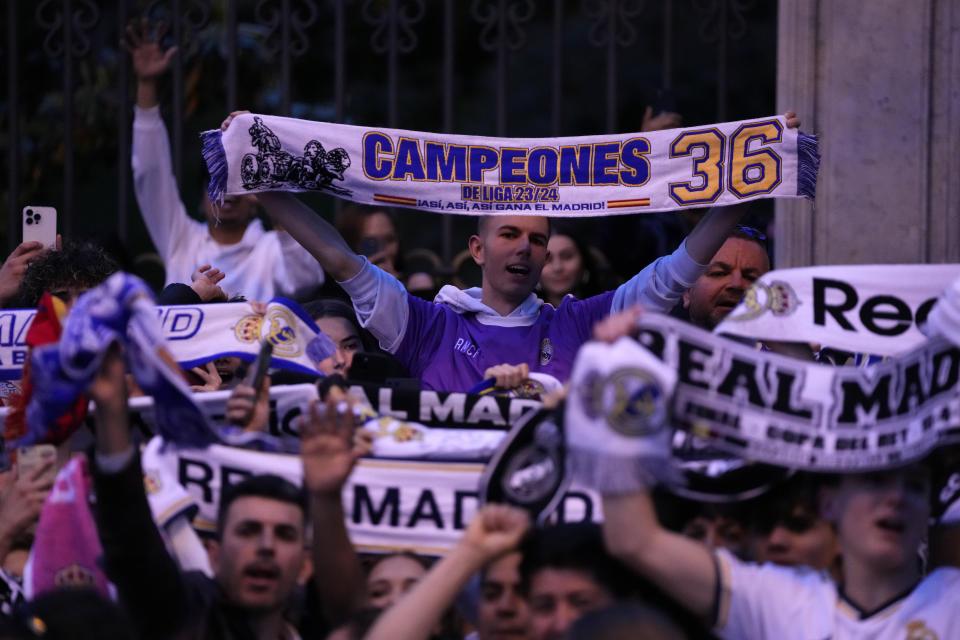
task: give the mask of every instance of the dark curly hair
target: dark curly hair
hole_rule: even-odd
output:
[[[31,261],[26,268],[23,279],[11,306],[24,307],[36,307],[45,291],[56,293],[67,289],[86,290],[97,286],[119,269],[119,265],[102,247],[86,241],[78,241],[64,240],[61,250],[47,251]]]

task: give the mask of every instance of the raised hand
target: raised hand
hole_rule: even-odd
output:
[[[648,132],[681,127],[682,123],[682,117],[679,113],[671,112],[664,112],[654,115],[652,106],[648,106],[645,111],[642,119],[641,132]]]
[[[516,548],[531,527],[530,515],[525,511],[511,506],[500,504],[488,504],[479,510],[464,532],[461,543],[480,553],[486,563]]]
[[[200,392],[216,391],[221,389],[223,384],[222,378],[216,368],[214,361],[211,361],[204,364],[203,368],[199,367],[194,367],[190,370],[204,381],[204,385],[191,385],[192,390]]]
[[[247,430],[254,430],[265,431],[268,425],[269,413],[269,392],[271,383],[269,376],[265,376],[259,390],[254,390],[251,386],[241,383],[234,388],[226,404],[226,411],[225,416],[228,423],[240,426]]]
[[[160,42],[166,31],[166,26],[163,22],[152,24],[146,18],[142,18],[138,28],[132,24],[126,27],[127,38],[121,41],[121,46],[130,54],[133,69],[139,81],[154,81],[169,70],[170,61],[177,51],[176,46],[163,51]]]
[[[18,476],[15,469],[12,483],[0,497],[0,549],[4,549],[13,539],[38,519],[47,495],[52,487],[52,479],[47,474],[51,466],[55,464],[55,460],[50,460],[33,469],[26,476]]]
[[[353,407],[358,403],[338,389],[332,388],[325,403],[321,405],[314,401],[310,404],[307,415],[301,417],[300,426],[301,442],[301,455],[304,473],[304,485],[312,494],[339,494],[345,482],[359,458],[369,453],[372,448],[372,435],[365,429],[357,429]]]
[[[0,268],[0,305],[11,299],[17,292],[27,267],[28,262],[42,253],[44,248],[42,243],[36,241],[24,242],[17,246]]]
[[[201,265],[191,276],[192,282],[191,287],[199,296],[202,302],[224,302],[228,299],[226,294],[217,284],[225,278],[225,273],[209,265]]]

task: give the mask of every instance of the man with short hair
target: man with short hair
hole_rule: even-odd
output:
[[[521,562],[521,553],[514,551],[492,562],[481,571],[480,598],[477,608],[476,640],[528,640],[529,634],[530,608],[525,596],[521,591],[519,567]]]
[[[535,530],[522,547],[523,559],[520,566],[521,586],[530,606],[531,636],[533,640],[544,640],[562,638],[568,627],[585,613],[608,606],[630,592],[632,575],[604,551],[600,527],[592,522],[559,525]]]
[[[410,295],[399,281],[354,253],[335,229],[288,192],[265,192],[258,196],[269,215],[303,245],[351,297],[360,323],[428,389],[467,391],[485,378],[485,372],[494,365],[527,363],[531,369],[563,381],[568,380],[575,354],[599,319],[637,304],[664,313],[670,311],[699,276],[708,260],[715,254],[741,215],[737,207],[712,208],[672,255],[661,257],[615,290],[582,301],[567,297],[556,309],[533,294],[547,257],[547,243],[550,233],[549,218],[526,215],[480,217],[476,234],[469,238],[469,251],[482,272],[482,287],[462,291],[450,285],[442,288],[432,304]],[[801,123],[793,112],[787,112],[787,125],[795,128]],[[225,131],[235,116],[243,112],[233,112],[220,126]]]
[[[763,236],[756,229],[736,225],[692,287],[683,294],[683,307],[687,312],[692,324],[711,331],[740,303],[747,289],[761,276],[770,270],[770,262]]]
[[[724,550],[712,552],[699,543],[664,529],[658,522],[649,493],[644,490],[604,496],[604,535],[609,552],[657,585],[700,618],[711,620],[719,637],[744,639],[839,638],[862,639],[950,638],[960,626],[960,569],[941,568],[923,577],[918,551],[927,533],[927,520],[930,510],[930,472],[922,462],[904,467],[868,473],[842,475],[820,498],[823,514],[837,529],[842,558],[842,583],[836,585],[824,571],[745,563]]]
[[[88,393],[96,404],[96,452],[93,477],[97,503],[95,516],[104,554],[104,568],[143,638],[193,637],[262,640],[292,640],[301,637],[288,616],[291,594],[306,577],[307,515],[306,492],[280,477],[267,475],[251,477],[224,491],[217,528],[219,539],[211,551],[212,580],[200,572],[182,572],[167,551],[149,511],[144,489],[140,458],[131,442],[125,391],[125,363],[115,348],[110,348]],[[332,451],[322,440],[331,420],[321,418],[314,405],[303,429],[303,455],[305,483],[310,489],[310,500],[324,515],[336,512],[322,506],[326,498],[315,489],[324,477],[346,464],[348,470],[370,447]],[[333,560],[324,565],[323,580],[337,574],[342,591],[358,589]],[[331,621],[330,603],[308,602],[306,612]]]

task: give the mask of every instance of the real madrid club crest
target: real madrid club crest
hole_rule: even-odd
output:
[[[616,431],[622,435],[630,437],[646,436],[658,431],[666,424],[667,406],[667,399],[656,378],[645,370],[633,367],[623,367],[603,376],[595,373],[584,379],[579,390],[585,412],[593,419],[602,418]]]
[[[507,503],[527,510],[538,523],[543,523],[555,509],[562,497],[569,483],[565,473],[565,446],[559,417],[562,413],[540,409],[515,425],[503,440],[497,452],[485,468],[480,480],[480,499],[482,503]]]
[[[758,279],[745,293],[740,306],[725,318],[730,321],[746,321],[758,317],[769,309],[774,316],[784,316],[789,315],[796,311],[800,303],[795,292],[789,283],[777,280],[773,281],[768,285]],[[738,311],[742,306],[743,310]]]
[[[252,314],[243,317],[234,327],[235,336],[241,343],[252,343],[259,341],[261,327],[263,322],[263,316]]]
[[[549,338],[544,338],[541,343],[540,348],[540,354],[539,363],[542,367],[548,364],[552,361],[553,353],[553,348]]]
[[[296,339],[295,321],[291,313],[284,309],[277,308],[269,310],[265,318],[267,325],[267,334],[265,338],[274,344],[274,353],[279,356],[293,358],[300,356],[302,349]]]

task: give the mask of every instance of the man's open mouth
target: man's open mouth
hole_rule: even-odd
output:
[[[905,529],[905,522],[901,518],[893,517],[885,517],[877,520],[875,523],[878,528],[895,533],[903,533]]]
[[[510,273],[516,275],[529,275],[530,271],[530,267],[523,265],[507,265],[506,269]]]

